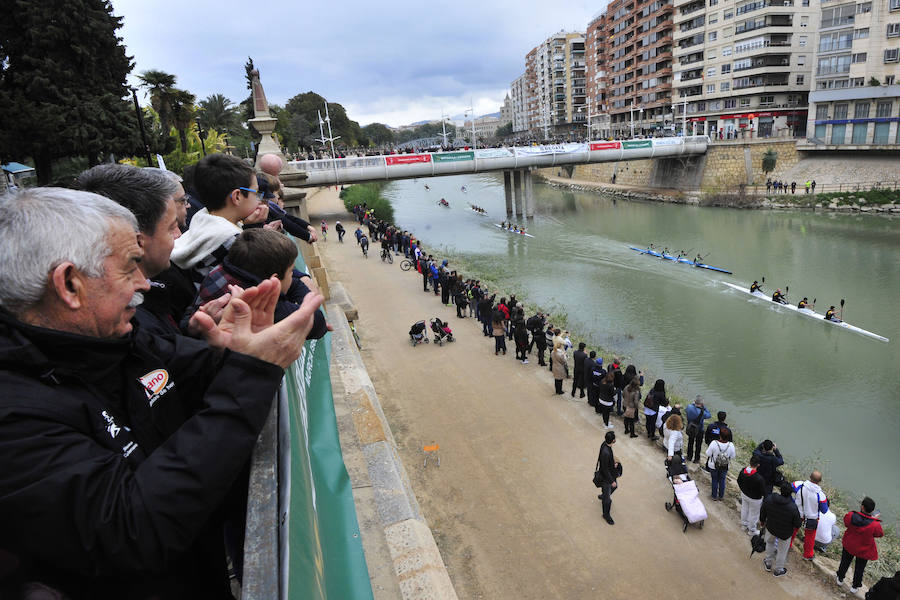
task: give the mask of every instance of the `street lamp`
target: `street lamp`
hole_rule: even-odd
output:
[[[591,130],[591,121],[592,119],[590,102],[586,102],[588,103],[577,108],[578,112],[582,112],[583,109],[586,105],[587,109],[587,119],[586,123],[587,137],[587,141],[590,141],[592,133]]]
[[[475,120],[474,109],[472,105],[465,110],[471,113],[472,123],[472,144],[473,150],[477,150],[477,142],[475,132]],[[470,98],[470,104],[474,104]]]
[[[140,132],[147,158],[147,165],[152,167],[152,159],[149,145],[147,141],[143,119],[143,115],[139,105],[136,93],[136,88],[131,87],[132,96]]]
[[[315,140],[320,142],[325,146],[327,141],[330,143],[333,167],[335,175],[335,182],[337,185],[338,179],[338,174],[334,147],[333,143],[335,139],[339,139],[342,136],[333,136],[328,108],[327,101],[324,101],[325,106],[326,118],[323,120],[321,116],[321,112],[317,110],[320,132],[320,138]],[[325,138],[323,125],[327,124],[329,136]]]

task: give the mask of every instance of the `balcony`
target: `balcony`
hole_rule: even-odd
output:
[[[566,97],[567,96],[563,93],[558,93],[554,95],[554,100],[557,101],[564,101]]]
[[[701,0],[699,1],[695,1],[680,7],[679,11],[681,15],[686,15],[704,9],[706,5],[705,0]]]
[[[771,55],[765,57],[752,59],[749,64],[741,64],[741,61],[736,61],[733,68],[733,72],[737,72],[765,67],[769,68],[774,67],[790,67],[790,60],[788,55]]]
[[[572,79],[572,85],[575,86],[581,87],[585,86],[586,82],[587,81],[583,78],[576,78]]]
[[[792,26],[792,19],[788,16],[777,15],[777,16],[768,17],[751,22],[743,23],[735,27],[735,35],[769,27],[788,27]]]
[[[684,23],[681,23],[679,27],[679,32],[683,33],[701,27],[705,25],[705,16],[701,16],[690,20]]]
[[[749,44],[745,44],[735,43],[734,52],[735,55],[758,50],[770,48],[777,48],[790,47],[791,45],[790,36],[784,38],[763,40]]]
[[[786,86],[789,84],[787,74],[774,74],[772,75],[760,75],[747,77],[743,77],[734,79],[732,89],[739,90],[760,87]]]
[[[680,58],[678,63],[683,66],[692,64],[698,62],[704,61],[704,52],[696,52]]]
[[[735,16],[737,16],[765,8],[770,7],[793,7],[794,3],[793,0],[757,0],[757,1],[746,4],[739,7],[735,10]]]
[[[680,40],[678,44],[679,48],[687,48],[698,45],[704,43],[704,35],[694,35],[693,37]]]

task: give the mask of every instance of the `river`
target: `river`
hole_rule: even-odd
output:
[[[565,315],[572,329],[599,345],[630,355],[637,366],[660,376],[686,398],[702,393],[710,410],[727,410],[729,425],[757,440],[773,439],[788,461],[822,469],[826,479],[856,499],[869,494],[890,523],[900,519],[900,434],[900,324],[893,304],[900,296],[900,219],[876,215],[738,210],[616,200],[603,195],[567,191],[535,183],[536,216],[527,226],[534,239],[503,232],[493,225],[506,218],[502,178],[487,174],[399,181],[389,184],[383,194],[393,202],[397,224],[416,233],[427,248],[450,248],[484,276],[540,306]],[[764,276],[766,292],[789,287],[789,301],[816,297],[818,313],[845,298],[844,320],[893,340],[884,343],[774,307],[723,285],[724,281],[745,285]],[[706,263],[733,271],[732,277],[642,255],[627,248],[650,243],[704,254]],[[468,202],[486,208],[491,218],[479,216],[468,208]],[[452,204],[449,210],[436,204],[442,196]]]

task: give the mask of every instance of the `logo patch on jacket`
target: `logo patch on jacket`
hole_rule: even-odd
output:
[[[169,373],[164,369],[156,369],[139,378],[139,381],[148,399],[150,406],[153,406],[158,399],[169,391],[174,386],[174,382],[170,382]]]

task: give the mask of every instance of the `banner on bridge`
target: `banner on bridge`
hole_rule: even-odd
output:
[[[669,137],[667,138],[656,138],[652,140],[654,146],[666,146],[681,145],[684,143],[684,139],[680,137]]]
[[[485,158],[509,158],[515,156],[511,148],[491,148],[489,149],[480,149],[475,151],[475,156],[480,159]]]
[[[434,162],[454,162],[474,160],[476,154],[472,151],[461,151],[459,152],[454,152],[436,153],[432,155]]]
[[[562,144],[552,144],[524,147],[518,147],[514,149],[517,156],[534,156],[558,154],[569,154],[583,152],[587,152],[589,148],[588,144],[580,143],[566,143]]]
[[[417,155],[391,155],[385,157],[385,164],[389,166],[392,165],[401,165],[431,162],[431,154],[419,154]]]
[[[591,151],[607,150],[614,149],[621,149],[621,143],[614,141],[612,142],[592,142],[589,147]]]
[[[627,141],[622,142],[623,149],[638,149],[651,148],[653,144],[653,141],[649,139],[645,140]]]

